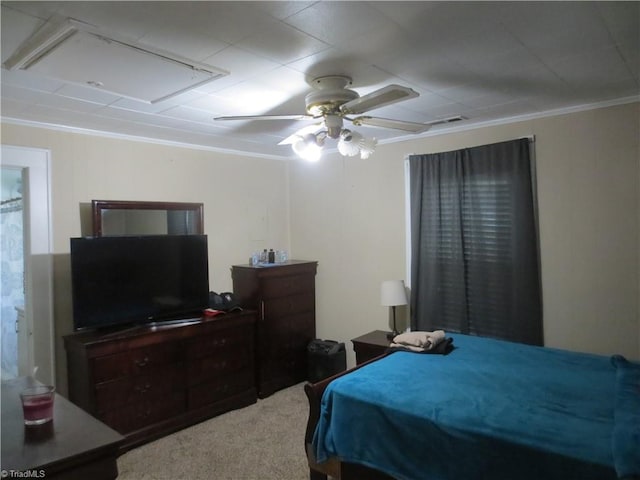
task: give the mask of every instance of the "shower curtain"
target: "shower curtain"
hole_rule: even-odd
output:
[[[0,247],[1,306],[0,313],[1,335],[1,363],[2,379],[18,376],[18,349],[16,327],[17,314],[16,307],[24,308],[24,267],[23,244],[23,203],[21,197],[0,202]]]

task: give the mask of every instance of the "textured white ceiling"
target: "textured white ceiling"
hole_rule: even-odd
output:
[[[375,116],[419,122],[427,122],[458,115],[468,118],[462,122],[434,127],[427,135],[465,126],[594,105],[631,101],[640,95],[640,2],[422,2],[418,1],[226,2],[2,2],[2,63],[53,15],[77,19],[115,36],[126,37],[142,47],[160,50],[230,72],[227,76],[167,100],[152,105],[84,85],[68,83],[20,70],[1,69],[2,120],[36,123],[142,137],[257,155],[292,157],[291,147],[276,145],[305,124],[293,120],[216,122],[213,116],[304,113],[304,95],[310,91],[309,80],[321,75],[344,74],[353,78],[352,88],[362,95],[395,82],[420,92],[420,97],[372,111]],[[408,137],[405,132],[371,127],[357,127],[358,131],[386,143]]]

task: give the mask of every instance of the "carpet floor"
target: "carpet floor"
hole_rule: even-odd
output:
[[[304,436],[308,411],[308,403],[301,383],[278,392],[248,407],[226,413],[129,451],[118,458],[119,480],[163,480],[167,479],[246,480],[270,479],[277,480],[305,480],[309,478],[308,467],[304,450]]]

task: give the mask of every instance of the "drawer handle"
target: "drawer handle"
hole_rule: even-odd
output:
[[[147,365],[149,361],[149,359],[146,355],[142,360],[135,360],[135,364],[139,367],[143,367]]]
[[[151,385],[147,383],[148,384],[142,385],[138,385],[133,389],[138,393],[143,394],[147,392],[151,387]]]
[[[211,343],[211,347],[214,347],[223,346],[227,343],[227,339],[225,338],[221,338],[223,339],[214,339]]]

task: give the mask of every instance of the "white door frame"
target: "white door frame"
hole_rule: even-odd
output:
[[[19,372],[19,375],[32,375],[37,366],[36,378],[43,383],[55,385],[55,359],[53,303],[52,232],[50,218],[50,150],[2,145],[2,154],[0,158],[0,165],[22,169],[23,177],[23,192],[25,216],[24,235],[25,281],[26,286],[25,297],[25,315],[27,336],[29,341],[28,370]]]

